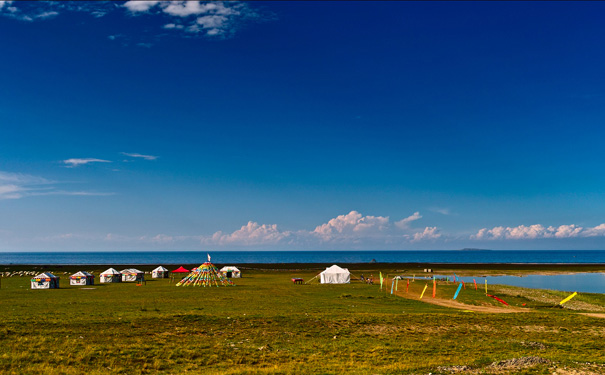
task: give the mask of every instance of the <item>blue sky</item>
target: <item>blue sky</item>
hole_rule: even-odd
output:
[[[580,2],[179,2],[0,2],[0,187],[0,251],[173,250],[457,249],[467,247],[498,249],[605,249],[604,146],[605,94],[604,3]]]

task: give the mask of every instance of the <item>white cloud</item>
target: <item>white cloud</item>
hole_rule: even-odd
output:
[[[216,232],[211,238],[206,238],[202,239],[202,243],[207,244],[209,243],[223,245],[229,244],[236,245],[264,245],[277,244],[286,239],[292,234],[289,232],[283,232],[278,229],[276,224],[269,225],[265,224],[261,225],[255,222],[249,221],[248,223],[232,233],[228,234],[225,234],[221,231]]]
[[[68,159],[61,161],[65,164],[69,166],[67,167],[76,167],[82,165],[86,165],[86,164],[99,162],[104,163],[110,163],[111,161],[101,159],[91,158],[70,158],[72,159]]]
[[[128,1],[123,5],[133,14],[141,13],[146,14],[162,15],[169,18],[174,21],[164,25],[163,28],[169,30],[183,30],[190,34],[198,34],[208,36],[219,36],[224,37],[234,33],[242,21],[252,19],[258,19],[260,16],[248,4],[236,1],[222,2],[190,1]]]
[[[112,195],[115,193],[85,191],[78,191],[60,190],[53,186],[60,183],[48,180],[41,177],[18,173],[4,172],[0,171],[0,200],[17,199],[34,196],[64,195],[67,196],[105,196]]]
[[[39,193],[48,189],[44,185],[52,184],[52,182],[43,178],[26,174],[5,172],[0,171],[0,200],[11,199],[18,199],[28,195],[32,195],[35,193]]]
[[[421,219],[423,217],[418,213],[420,212],[415,212],[414,214],[408,217],[396,222],[395,223],[396,226],[401,229],[409,229],[411,223],[414,221]]]
[[[27,195],[34,196],[59,195],[72,196],[111,196],[116,194],[112,192],[105,192],[83,191],[75,191],[55,190],[50,191],[32,192]]]
[[[86,13],[92,17],[99,18],[111,12],[122,11],[134,16],[142,16],[153,17],[164,24],[161,29],[187,33],[189,37],[193,35],[224,38],[234,34],[241,26],[245,22],[253,20],[258,21],[275,17],[268,14],[262,15],[248,3],[236,1],[221,2],[217,1],[149,1],[134,0],[121,3],[110,1],[86,2],[34,1],[0,1],[0,15],[23,21],[31,22],[53,18],[65,12],[73,12]],[[148,46],[150,41],[134,41],[131,45]],[[124,22],[128,22],[130,17],[126,17]]]
[[[323,224],[317,226],[311,231],[303,230],[291,231],[279,229],[276,224],[260,224],[251,220],[239,229],[231,233],[226,233],[219,231],[210,236],[202,236],[201,243],[205,245],[217,245],[226,246],[230,245],[241,246],[282,245],[304,246],[317,248],[323,244],[345,245],[349,244],[354,245],[369,243],[378,244],[409,243],[414,241],[433,240],[441,237],[436,227],[427,228],[417,234],[406,226],[407,233],[403,234],[395,230],[395,226],[389,221],[389,217],[364,215],[356,211],[352,211],[345,215],[340,215]],[[409,222],[416,220],[420,217],[419,212],[403,220]]]
[[[172,23],[170,23],[163,26],[164,29],[183,29],[184,27],[183,25]]]
[[[157,156],[149,155],[145,155],[137,153],[130,153],[122,152],[121,154],[131,157],[136,158],[140,158],[151,161],[151,160],[155,160],[159,157]]]
[[[584,231],[583,236],[588,237],[605,236],[605,224],[601,224],[592,228],[588,228]]]
[[[220,15],[208,15],[210,16],[206,16],[200,17],[196,20],[197,24],[201,25],[203,28],[208,29],[218,29],[222,28],[227,21],[227,17]]]
[[[323,241],[339,241],[364,237],[371,237],[388,230],[389,217],[373,216],[364,216],[356,211],[352,211],[345,215],[340,215],[330,220],[326,223],[316,227],[312,233]]]
[[[448,208],[430,208],[431,211],[439,213],[447,216],[452,215],[452,213],[450,209]]]
[[[0,200],[7,199],[18,199],[22,197],[23,196],[22,192],[22,188],[18,187],[20,186],[9,184],[5,184],[7,185],[0,185]]]
[[[59,15],[59,13],[55,11],[46,11],[48,12],[43,12],[35,16],[36,18],[45,19],[51,18],[55,17]]]
[[[423,232],[418,232],[413,235],[413,238],[411,242],[417,242],[425,240],[433,240],[437,239],[441,237],[441,235],[438,231],[437,227],[426,227]]]
[[[485,228],[480,229],[476,234],[471,236],[471,239],[482,240],[528,240],[554,238],[558,239],[583,237],[605,236],[605,223],[593,228],[584,228],[575,224],[555,226],[550,226],[546,227],[540,224],[528,225],[530,226],[521,225],[514,227],[508,227],[498,226],[491,229]]]
[[[163,244],[170,243],[174,241],[174,237],[172,236],[162,234],[158,234],[151,239],[151,241],[155,243],[159,243]]]
[[[557,228],[551,227],[548,228],[549,232],[553,232],[555,237],[558,238],[569,238],[576,237],[582,233],[583,229],[584,228],[571,224],[573,225],[562,225]]]
[[[146,12],[161,2],[159,1],[151,1],[135,0],[131,0],[133,1],[128,1],[122,5],[125,7],[130,11],[133,12]]]
[[[216,8],[219,3],[216,4],[212,3],[203,3],[199,1],[171,1],[169,5],[165,7],[163,11],[168,14],[173,16],[186,17],[192,15],[197,15],[206,13]]]

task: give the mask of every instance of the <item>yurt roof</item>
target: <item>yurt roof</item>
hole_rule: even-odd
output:
[[[113,268],[110,268],[100,274],[101,275],[120,275],[121,273]]]
[[[334,265],[330,267],[327,267],[325,271],[321,272],[324,273],[349,273],[348,269],[344,269],[336,265]]]
[[[160,266],[158,267],[151,272],[160,271],[161,271],[165,272],[169,270],[165,268],[166,267]]]
[[[188,272],[186,273],[190,272],[190,271],[181,266],[177,269],[172,271],[174,273],[183,273]]]
[[[49,272],[44,272],[34,277],[34,279],[45,278],[55,279],[57,278],[56,276]]]
[[[70,276],[73,277],[79,277],[77,276],[84,277],[89,277],[93,276],[93,275],[85,271],[80,271],[76,273]]]
[[[240,271],[237,267],[233,266],[225,266],[219,270],[221,271],[219,272],[234,272],[232,271],[240,272]]]
[[[143,272],[137,269],[131,268],[129,269],[125,269],[119,272],[122,274],[142,274]]]

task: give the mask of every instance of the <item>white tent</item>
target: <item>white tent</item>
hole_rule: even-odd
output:
[[[70,281],[70,285],[93,285],[94,283],[94,275],[91,274],[85,271],[79,271],[69,277]]]
[[[222,268],[221,268],[220,272],[226,277],[229,278],[239,278],[241,277],[241,273],[239,269],[237,267],[233,266],[226,266]]]
[[[320,273],[320,282],[323,284],[341,284],[350,283],[350,273],[348,269],[344,269],[336,265],[333,265]]]
[[[152,271],[152,278],[168,278],[169,274],[169,270],[164,267],[160,266],[158,267]]]
[[[144,273],[141,271],[137,269],[132,268],[130,269],[125,269],[119,272],[122,274],[122,281],[124,282],[128,282],[143,281],[144,279]]]
[[[100,274],[100,282],[103,283],[109,283],[120,282],[122,277],[120,272],[119,272],[113,268],[110,268]]]
[[[31,289],[46,289],[59,288],[59,278],[49,272],[45,272],[38,275],[31,279]]]

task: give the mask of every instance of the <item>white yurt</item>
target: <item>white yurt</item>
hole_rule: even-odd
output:
[[[94,285],[94,275],[91,274],[85,271],[79,271],[69,277],[70,281],[70,285]]]
[[[122,276],[122,274],[118,271],[113,268],[110,268],[100,274],[100,283],[110,283],[121,282]]]
[[[31,279],[31,289],[48,289],[59,288],[59,277],[56,276],[49,272],[45,272],[38,275]]]
[[[233,266],[226,266],[222,268],[221,268],[219,272],[223,274],[225,277],[230,278],[239,278],[241,277],[241,273],[239,269],[237,267]]]
[[[152,271],[152,278],[168,278],[169,276],[169,270],[162,266],[160,266],[158,267]]]
[[[130,282],[143,281],[144,279],[144,272],[141,271],[137,269],[132,268],[130,269],[125,269],[121,271],[120,272],[122,276],[122,282]]]
[[[344,269],[336,265],[333,265],[320,273],[320,282],[323,284],[341,284],[350,283],[350,273],[348,269]]]

